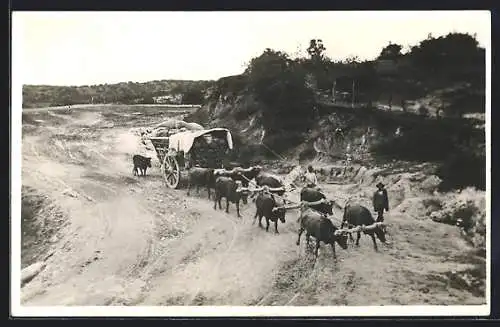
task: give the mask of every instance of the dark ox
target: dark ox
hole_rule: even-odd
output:
[[[277,226],[278,226],[278,220],[285,224],[285,217],[286,211],[284,207],[283,209],[284,204],[283,200],[274,198],[275,196],[267,192],[261,192],[256,199],[256,212],[254,218],[254,224],[257,217],[259,218],[259,226],[262,227],[262,222],[261,224],[262,217],[266,217],[266,232],[269,229],[270,221],[274,222],[275,228],[275,233],[279,234]]]
[[[244,169],[240,167],[237,167],[232,170],[231,178],[235,179],[233,180],[241,181],[243,187],[244,187],[248,188],[249,184],[250,181],[254,179],[258,176],[262,169],[260,166],[254,166],[256,167],[251,167],[247,169]],[[242,197],[242,202],[247,205],[247,198],[249,198],[245,195],[243,196]]]
[[[365,206],[357,205],[347,205],[344,209],[344,213],[341,228],[345,225],[349,226],[368,226],[374,224],[375,220],[370,212]],[[386,243],[386,239],[385,234],[386,232],[384,227],[376,226],[375,228],[367,230],[363,230],[363,233],[370,236],[373,240],[374,248],[377,252],[378,249],[377,244],[375,237],[376,236],[381,242]],[[358,231],[357,234],[356,246],[359,246],[359,242],[361,235],[361,231]]]
[[[187,194],[189,197],[192,186],[196,186],[197,193],[199,193],[200,187],[206,187],[208,194],[208,199],[210,199],[211,193],[210,189],[215,187],[215,182],[214,169],[208,168],[197,167],[193,167],[189,169],[188,176],[188,189]]]
[[[243,165],[239,162],[232,161],[224,163],[223,168],[226,169],[231,170],[237,167],[241,167]]]
[[[306,241],[309,246],[310,236],[313,236],[316,240],[315,252],[314,253],[317,258],[321,242],[331,245],[333,253],[334,259],[336,259],[335,242],[338,243],[341,248],[347,249],[347,242],[348,238],[347,233],[341,231],[334,226],[331,220],[308,207],[302,209],[299,218],[300,227],[298,233],[298,238],[296,244],[300,246],[300,239],[303,232],[306,231]]]
[[[271,188],[278,188],[283,187],[283,185],[281,181],[276,177],[267,173],[261,171],[255,178],[256,184],[259,186],[268,186]]]
[[[300,201],[312,202],[316,202],[321,200],[325,200],[318,204],[310,205],[311,208],[325,215],[333,215],[333,209],[334,201],[328,201],[323,193],[313,188],[304,187],[301,191],[300,196]]]
[[[254,179],[258,176],[262,169],[261,167],[257,166],[254,167],[251,167],[247,169],[246,169],[239,167],[235,167],[233,170],[234,174],[231,177],[236,180],[240,180],[245,188],[249,186],[249,182]]]
[[[262,187],[268,186],[270,189],[281,189],[278,191],[270,191],[270,192],[278,195],[279,196],[283,196],[285,192],[284,186],[283,185],[281,181],[276,177],[262,171],[259,171],[259,172],[255,178],[255,183],[256,181],[257,186]],[[255,194],[255,193],[250,197],[254,198]]]
[[[144,176],[146,175],[147,167],[151,168],[152,166],[151,161],[151,157],[146,157],[139,155],[134,155],[132,159],[133,159],[133,175]]]
[[[239,203],[241,199],[243,193],[237,192],[239,182],[234,181],[231,177],[221,176],[217,176],[215,183],[215,188],[214,207],[215,211],[218,203],[220,209],[222,209],[221,202],[221,198],[226,198],[226,213],[230,212],[229,211],[229,202],[235,203],[237,211],[237,216],[241,218],[239,207]]]
[[[229,177],[235,181],[239,181],[243,187],[248,188],[249,184],[249,181],[253,179],[258,173],[257,168],[253,167],[246,169],[239,167],[237,167],[230,170],[224,169],[220,169],[214,170],[215,177],[222,176]],[[248,194],[244,192],[241,196],[242,203],[247,205]]]

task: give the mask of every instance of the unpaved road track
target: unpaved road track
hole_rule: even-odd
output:
[[[88,111],[79,110],[64,114],[42,111],[26,113],[23,125],[23,185],[49,197],[65,214],[65,222],[56,221],[49,216],[40,217],[45,225],[58,224],[57,239],[49,245],[54,254],[47,261],[47,268],[22,288],[22,305],[379,305],[412,304],[485,304],[485,298],[451,286],[443,277],[446,272],[471,266],[470,246],[461,237],[457,228],[427,220],[412,220],[396,210],[388,214],[391,246],[380,246],[380,252],[373,251],[371,239],[363,235],[359,249],[352,246],[346,251],[337,247],[338,263],[334,264],[330,247],[322,247],[318,261],[314,263],[304,244],[296,247],[297,211],[287,213],[287,222],[278,226],[280,233],[267,232],[252,224],[254,209],[252,202],[242,208],[243,219],[237,218],[233,204],[229,213],[214,209],[205,192],[187,197],[185,189],[173,190],[165,188],[157,159],[146,177],[132,177],[131,156],[137,152],[155,157],[154,152],[145,150],[130,128],[137,124],[147,124],[148,118],[126,115],[95,111]],[[362,194],[368,189],[329,184],[325,189],[331,197],[346,198],[354,192]],[[153,124],[169,114],[149,116]]]

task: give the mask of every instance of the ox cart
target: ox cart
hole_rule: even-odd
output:
[[[195,166],[216,169],[224,168],[224,163],[230,152],[233,148],[233,143],[231,134],[229,130],[224,128],[213,128],[211,129],[205,129],[187,130],[173,133],[169,132],[168,136],[152,136],[148,137],[155,149],[158,159],[161,164],[161,170],[167,187],[175,189],[179,188],[183,173],[187,172],[190,168]]]

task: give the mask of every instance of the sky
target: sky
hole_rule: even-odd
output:
[[[267,48],[284,51],[293,56],[298,54],[305,55],[310,38],[322,39],[326,49],[326,55],[332,59],[337,60],[355,55],[362,59],[374,59],[389,42],[398,43],[406,47],[417,44],[431,33],[435,37],[454,32],[474,34],[482,47],[489,46],[491,41],[490,30],[490,13],[486,11],[407,11],[403,12],[379,11],[353,11],[291,12],[14,12],[12,20],[13,59],[19,64],[14,72],[24,84],[67,85],[85,85],[124,82],[142,82],[165,79],[208,80],[242,73],[250,59],[259,55]]]

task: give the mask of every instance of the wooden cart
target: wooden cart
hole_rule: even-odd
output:
[[[212,129],[180,132],[169,136],[157,136],[148,138],[152,143],[155,149],[167,187],[175,189],[179,187],[183,173],[192,167],[197,166],[216,169],[223,168],[223,163],[229,153],[233,148],[232,136],[229,130],[224,128],[214,128]]]

